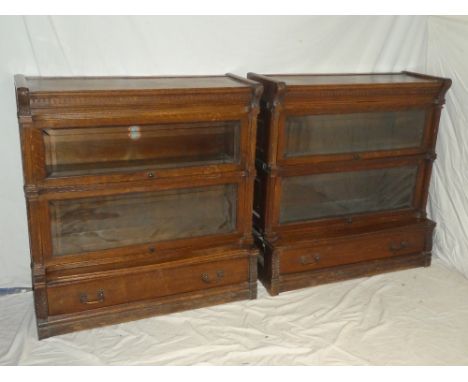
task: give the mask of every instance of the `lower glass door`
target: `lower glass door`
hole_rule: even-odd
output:
[[[234,232],[236,228],[237,184],[220,185],[119,195],[50,201],[50,207],[53,256],[76,254],[132,245]]]
[[[418,169],[417,165],[335,173],[323,173],[310,175],[286,177],[282,179],[282,192],[280,208],[280,224],[290,223],[330,217],[344,216],[352,214],[403,209],[412,207]]]

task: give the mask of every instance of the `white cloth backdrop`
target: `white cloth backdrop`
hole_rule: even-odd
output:
[[[442,114],[437,146],[438,159],[436,160],[431,184],[428,208],[430,215],[437,223],[434,252],[447,264],[460,271],[468,278],[468,64],[468,16],[462,17],[430,17],[428,21],[428,31],[429,41],[427,65],[427,72],[451,78],[453,83],[446,97],[446,106]]]
[[[0,125],[2,135],[0,141],[0,217],[0,287],[30,286],[29,256],[26,213],[22,185],[21,159],[13,84],[13,74],[18,73],[29,75],[129,75],[218,74],[230,71],[243,76],[248,71],[265,72],[354,72],[414,70],[451,76],[455,84],[449,95],[449,103],[442,122],[439,155],[431,195],[431,213],[439,223],[436,239],[436,255],[468,275],[468,231],[466,203],[463,186],[467,181],[463,159],[467,137],[462,125],[466,118],[468,74],[460,59],[468,53],[460,47],[468,40],[466,22],[462,19],[443,19],[420,16],[373,16],[229,17],[0,17]]]

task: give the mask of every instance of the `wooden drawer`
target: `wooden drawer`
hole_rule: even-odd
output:
[[[49,315],[58,315],[78,312],[157,298],[245,282],[249,282],[249,255],[236,258],[216,260],[175,261],[152,266],[112,271],[99,276],[91,274],[75,276],[76,280],[66,281],[66,279],[47,286],[48,310]]]
[[[432,228],[414,227],[407,227],[405,230],[376,232],[353,236],[352,235],[324,240],[317,244],[293,246],[280,250],[279,255],[279,263],[280,273],[293,273],[354,263],[370,260],[423,252],[426,247],[426,239],[429,228],[432,233]]]

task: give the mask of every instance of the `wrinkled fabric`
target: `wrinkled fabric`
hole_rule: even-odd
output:
[[[468,51],[467,47],[468,29],[468,16],[461,17],[431,17],[428,22],[429,44],[428,49],[427,72],[433,74],[451,78],[453,83],[446,96],[446,105],[442,112],[436,151],[438,155],[432,175],[428,208],[431,218],[437,222],[434,240],[434,252],[448,265],[460,271],[468,278],[468,121]]]
[[[468,365],[468,280],[458,273],[445,267],[442,262],[436,261],[431,267],[407,270],[287,292],[275,297],[268,296],[264,288],[260,286],[258,299],[193,310],[48,338],[41,341],[37,340],[31,292],[0,298],[0,364],[41,365]]]

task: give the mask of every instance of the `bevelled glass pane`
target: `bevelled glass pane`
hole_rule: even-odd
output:
[[[291,157],[372,151],[391,150],[420,147],[422,142],[425,122],[425,110],[408,110],[406,111],[382,112],[324,115],[288,116],[286,120],[286,130],[285,157]]]
[[[236,225],[237,186],[233,184],[212,186],[111,196],[93,197],[80,199],[52,201],[50,203],[52,230],[53,254],[56,256],[79,253],[153,242],[234,232]]]
[[[93,127],[66,129],[58,128],[44,130],[44,138],[46,153],[46,166],[48,175],[57,177],[62,176],[85,175],[144,170],[150,168],[168,168],[231,163],[238,163],[239,157],[239,135],[240,123],[235,120],[225,122],[218,122],[110,127]]]
[[[417,166],[402,167],[337,173],[318,174],[303,176],[285,177],[282,181],[282,195],[280,209],[280,223],[285,223],[360,213],[402,209],[411,207],[417,174]]]

